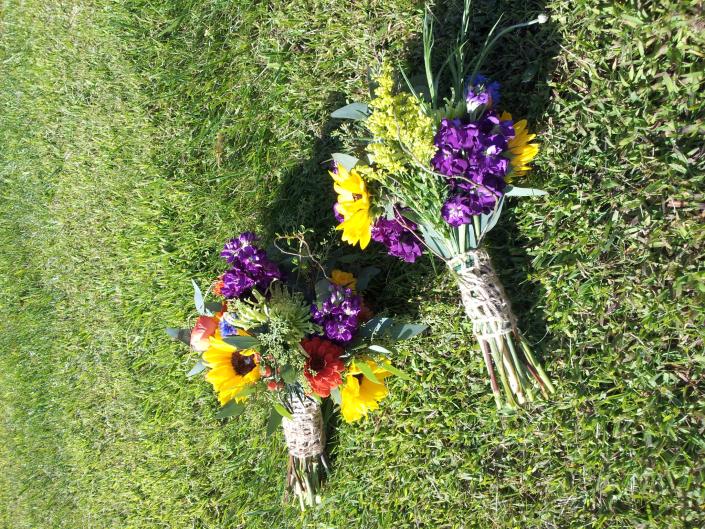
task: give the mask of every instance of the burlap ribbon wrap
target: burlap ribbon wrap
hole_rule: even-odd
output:
[[[456,257],[446,263],[457,273],[457,280],[466,314],[473,324],[473,332],[478,339],[482,341],[516,332],[516,318],[512,312],[510,302],[492,264],[489,254],[483,249],[476,249]]]
[[[307,397],[299,398],[294,395],[289,402],[292,413],[292,419],[283,418],[282,425],[287,446],[290,455],[297,458],[308,458],[318,456],[324,452],[325,444],[325,435],[320,405]]]

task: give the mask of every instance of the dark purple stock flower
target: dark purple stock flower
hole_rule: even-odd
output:
[[[331,292],[329,297],[321,304],[320,309],[315,303],[311,307],[312,320],[323,328],[325,337],[337,343],[342,345],[351,341],[358,327],[358,317],[361,310],[361,299],[350,289],[331,284]]]
[[[372,228],[371,235],[372,239],[385,245],[390,255],[397,257],[407,262],[413,263],[422,253],[422,248],[419,242],[419,237],[414,232],[417,227],[413,222],[407,220],[402,217],[402,221],[395,219],[378,218]]]
[[[221,254],[232,267],[223,276],[223,286],[221,290],[222,295],[228,299],[239,298],[249,293],[252,288],[266,289],[273,280],[281,278],[281,273],[277,265],[270,260],[265,251],[253,245],[257,238],[253,232],[245,232],[226,243]]]
[[[509,120],[501,120],[496,111],[490,109],[483,112],[482,116],[474,122],[466,123],[459,119],[442,119],[433,142],[438,150],[430,162],[435,171],[448,177],[450,196],[442,208],[441,214],[444,220],[454,227],[472,222],[472,216],[490,212],[503,193],[506,186],[505,178],[510,168],[509,160],[503,155],[508,148],[508,143],[514,136],[513,122]],[[498,95],[499,84],[490,82],[486,87],[492,99],[495,89]],[[478,85],[487,79],[478,77]]]

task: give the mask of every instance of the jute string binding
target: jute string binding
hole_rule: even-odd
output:
[[[282,423],[285,438],[289,454],[298,458],[307,458],[317,456],[324,452],[325,442],[325,435],[320,405],[306,397],[301,398],[294,396],[290,401],[292,412],[292,419],[283,418]]]
[[[457,273],[457,280],[466,314],[473,324],[473,332],[477,338],[485,341],[501,337],[516,331],[516,319],[512,312],[510,302],[492,264],[489,254],[483,249],[475,249],[447,261],[447,265]]]

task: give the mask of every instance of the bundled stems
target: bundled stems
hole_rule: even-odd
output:
[[[555,390],[540,364],[536,360],[527,341],[518,330],[515,317],[505,291],[497,276],[489,256],[485,250],[477,249],[448,261],[448,265],[455,271],[465,310],[473,325],[473,331],[480,345],[488,372],[494,397],[498,408],[505,406],[514,408],[537,399],[537,389],[543,398],[548,398]]]
[[[297,496],[302,510],[309,506],[313,506],[320,503],[319,491],[322,483],[329,470],[328,460],[325,454],[325,435],[320,404],[308,397],[291,394],[287,402],[292,418],[283,418],[282,425],[289,454],[287,473],[287,488]]]

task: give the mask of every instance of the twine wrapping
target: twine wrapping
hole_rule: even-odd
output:
[[[300,398],[295,396],[290,399],[292,419],[283,418],[282,423],[285,438],[288,449],[290,455],[297,458],[307,458],[317,456],[324,452],[325,442],[325,435],[320,405],[307,397]]]
[[[466,314],[473,324],[473,332],[478,339],[482,341],[501,337],[516,332],[516,319],[512,311],[510,302],[492,264],[489,254],[483,249],[476,249],[458,256],[447,262],[448,266],[457,273],[457,280]]]

